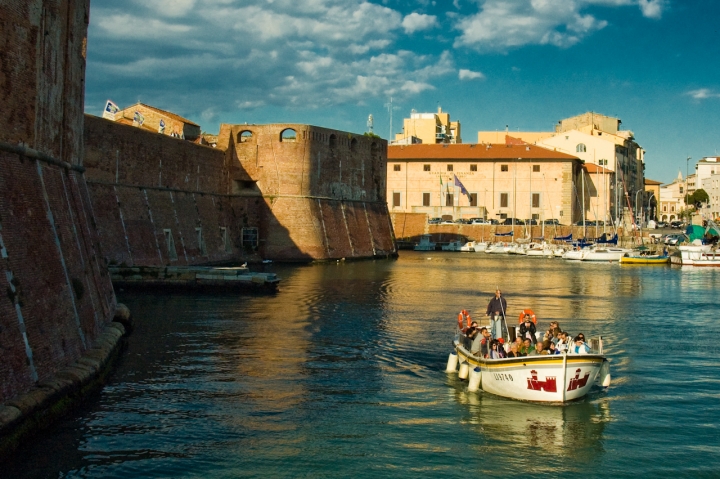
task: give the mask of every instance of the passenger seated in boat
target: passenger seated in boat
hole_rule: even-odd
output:
[[[478,355],[484,358],[488,356],[491,337],[489,330],[485,327],[481,327],[478,334],[475,338],[470,348],[470,352],[475,355]]]
[[[470,349],[473,342],[479,335],[479,329],[470,325],[464,332],[465,337],[463,339],[463,345],[466,349]]]
[[[569,349],[569,354],[590,354],[590,347],[585,343],[583,337],[582,339],[579,335],[574,338],[574,343]]]
[[[548,355],[550,354],[549,350],[550,344],[553,344],[548,340],[544,341],[539,341],[536,345],[536,351],[538,355]]]
[[[557,343],[556,344],[556,349],[558,353],[562,353],[563,351],[567,351],[569,346],[569,336],[567,332],[561,332],[559,335],[559,339]]]
[[[547,350],[549,355],[554,355],[558,353],[558,352],[556,349],[555,344],[551,341],[549,341]]]
[[[530,338],[525,338],[523,341],[523,346],[519,349],[519,353],[521,357],[528,356],[535,351],[535,349]]]
[[[513,358],[520,357],[518,346],[515,342],[510,345],[510,350],[507,352],[506,357],[509,358]]]
[[[523,322],[520,327],[520,335],[523,339],[529,338],[533,343],[537,343],[536,332],[536,328],[529,315],[526,315]]]
[[[500,359],[505,357],[504,351],[502,347],[501,348],[501,343],[497,340],[492,340],[490,344],[490,348],[489,359]]]

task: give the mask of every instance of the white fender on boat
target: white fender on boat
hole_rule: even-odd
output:
[[[459,379],[463,380],[467,378],[469,373],[469,365],[467,361],[463,361],[460,366],[458,375]]]
[[[609,362],[605,361],[602,366],[599,373],[597,383],[601,384],[605,388],[609,387],[611,382],[611,378]]]
[[[455,372],[457,368],[458,361],[458,357],[456,352],[452,351],[449,355],[447,364],[446,368],[446,372]]]
[[[469,375],[468,392],[474,392],[478,391],[480,384],[482,375],[480,367],[476,367],[471,370]]]

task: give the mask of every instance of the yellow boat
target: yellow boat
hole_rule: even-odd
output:
[[[627,254],[620,258],[620,263],[623,264],[653,265],[657,265],[668,264],[670,260],[669,256],[661,255],[631,255]]]

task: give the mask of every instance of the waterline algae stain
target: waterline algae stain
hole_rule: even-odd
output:
[[[715,403],[720,393],[715,359],[720,328],[716,320],[715,290],[720,282],[720,273],[706,270],[688,271],[672,268],[623,268],[616,264],[574,264],[553,260],[528,261],[524,258],[407,252],[398,260],[272,268],[284,281],[276,296],[119,295],[135,314],[136,328],[115,375],[92,403],[21,451],[13,464],[5,464],[7,477],[464,477],[477,474],[504,477],[624,477],[713,476],[717,470],[720,441]],[[459,310],[466,309],[479,320],[497,284],[506,297],[511,315],[529,307],[537,314],[539,331],[555,318],[566,331],[605,338],[605,354],[612,360],[613,384],[607,391],[566,406],[527,404],[467,390],[468,383],[444,371]]]

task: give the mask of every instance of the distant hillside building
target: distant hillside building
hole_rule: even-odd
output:
[[[390,144],[413,144],[418,143],[418,138],[422,144],[458,143],[462,143],[461,132],[461,126],[459,121],[451,122],[449,113],[444,113],[440,107],[437,113],[418,113],[413,110],[410,117],[403,120],[403,132],[397,134],[394,140]]]
[[[201,129],[199,125],[176,114],[148,105],[141,103],[136,104],[119,111],[114,115],[114,121],[139,127],[147,130],[190,141],[195,141],[201,136]]]

